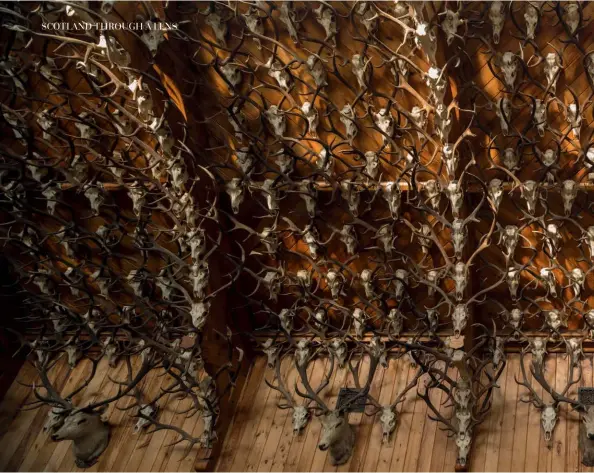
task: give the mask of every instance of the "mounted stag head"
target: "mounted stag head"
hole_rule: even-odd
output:
[[[72,440],[76,466],[80,468],[88,468],[96,463],[97,459],[107,447],[109,440],[109,426],[101,420],[101,415],[105,409],[101,411],[95,411],[88,409],[74,409],[64,419],[62,425],[50,436],[53,441]]]

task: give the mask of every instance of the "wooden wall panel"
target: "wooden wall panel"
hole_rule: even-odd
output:
[[[396,430],[388,442],[382,442],[382,434],[377,415],[351,414],[350,422],[355,425],[356,443],[352,457],[346,465],[336,467],[331,465],[328,455],[317,448],[321,430],[319,419],[312,420],[300,435],[293,435],[290,411],[277,408],[280,395],[265,384],[265,378],[273,379],[264,357],[257,357],[242,393],[216,464],[216,471],[453,471],[457,451],[452,438],[427,416],[427,408],[412,389],[400,407]],[[526,390],[515,382],[515,375],[520,376],[519,354],[510,354],[490,414],[476,432],[470,459],[470,471],[593,471],[582,465],[576,447],[580,419],[575,413],[564,407],[560,409],[560,418],[550,445],[546,444],[540,426],[540,413],[531,404],[520,402],[526,398]],[[3,430],[0,436],[0,471],[83,471],[75,468],[69,442],[52,443],[43,429],[48,409],[20,410],[33,399],[30,390],[14,381],[0,407]],[[177,439],[172,431],[134,434],[135,419],[125,410],[134,400],[126,397],[106,412],[105,417],[113,428],[110,445],[97,464],[85,471],[190,471],[200,454],[196,445],[187,456],[185,443],[173,444]],[[380,368],[371,391],[382,404],[392,401],[417,372],[408,359],[391,360],[388,369]],[[161,417],[200,436],[203,423],[195,416],[187,419],[183,412],[188,403],[170,394],[163,399]],[[106,367],[100,364],[96,378],[75,397],[80,403],[112,395],[118,388],[108,377]],[[84,382],[88,366],[84,361],[73,370],[63,363],[53,373],[63,396]],[[563,384],[568,361],[564,354],[548,356],[546,367],[547,378],[559,389]],[[323,397],[329,405],[334,406],[340,388],[353,383],[347,367],[335,372]],[[587,354],[582,362],[583,373],[579,386],[593,386],[592,354]],[[155,394],[164,388],[164,377],[155,372],[146,379],[145,393]],[[319,359],[311,366],[313,382],[317,383],[323,375],[327,360]],[[446,416],[451,410],[441,392],[433,391],[433,401]],[[20,383],[33,383],[36,375],[26,364],[16,378]],[[295,369],[286,369],[287,386],[293,387],[296,379]],[[118,380],[125,375],[125,367],[119,366],[111,377]],[[535,386],[537,393],[542,396],[542,390]],[[569,394],[576,395],[577,385]]]
[[[20,384],[40,383],[33,367],[25,364],[8,390],[0,406],[0,418],[4,427],[0,432],[0,471],[75,471],[79,472],[114,471],[190,471],[199,457],[199,448],[196,444],[189,452],[187,442],[175,443],[179,437],[171,430],[134,432],[136,421],[133,410],[125,410],[133,405],[135,398],[131,396],[120,399],[117,403],[111,403],[103,417],[112,428],[109,446],[96,464],[85,470],[75,467],[70,441],[53,442],[43,428],[49,410],[47,406],[38,409],[26,410],[27,404],[34,399],[31,389]],[[127,371],[123,361],[108,374],[107,360],[101,360],[96,374],[87,387],[74,396],[73,401],[79,405],[114,395],[119,386],[109,379],[120,380],[125,378]],[[174,427],[181,427],[197,436],[201,436],[203,424],[200,416],[185,417],[189,401],[172,394],[165,396],[160,404],[160,418],[168,420]],[[84,383],[90,370],[90,363],[86,360],[81,361],[76,368],[70,369],[64,360],[60,360],[55,369],[50,371],[50,378],[61,391],[63,397]],[[167,386],[168,380],[161,371],[155,370],[145,378],[142,392],[147,396],[154,396]],[[140,359],[132,358],[133,369],[140,367]],[[257,381],[261,378],[252,378],[258,388]]]
[[[272,378],[272,372],[267,369],[264,373],[257,371],[248,378],[242,399],[216,467],[217,471],[296,471],[453,471],[456,458],[455,441],[439,428],[438,424],[428,418],[425,403],[416,397],[415,390],[410,391],[400,409],[397,427],[389,442],[383,443],[378,417],[368,417],[362,414],[351,414],[350,422],[355,425],[356,443],[352,457],[346,465],[337,468],[330,465],[327,453],[316,448],[321,426],[319,420],[313,419],[301,436],[294,435],[287,427],[290,423],[290,415],[277,408],[275,414],[270,410],[278,400],[276,396],[268,396],[264,377]],[[540,413],[530,404],[520,401],[526,398],[526,389],[516,384],[515,377],[521,377],[519,354],[509,354],[507,366],[501,377],[490,414],[476,432],[470,458],[470,471],[591,471],[581,465],[576,449],[579,423],[579,417],[566,408],[560,409],[560,416],[550,447],[546,445],[540,425]],[[380,368],[377,374],[378,379],[372,389],[383,405],[394,398],[414,376],[415,372],[408,359],[391,360],[388,369]],[[567,358],[560,353],[547,358],[547,378],[559,389],[564,383],[564,376],[567,371]],[[349,385],[348,369],[341,369],[331,381],[324,401],[334,405],[340,387]],[[249,445],[257,444],[260,434],[254,438],[253,432],[264,425],[272,425],[259,464],[254,464],[255,453]],[[581,386],[592,386],[592,355],[585,355]],[[433,392],[433,401],[444,415],[451,411],[440,392]],[[275,420],[285,420],[284,424],[274,430]],[[264,360],[259,357],[257,365],[261,370]],[[315,369],[316,373],[320,371],[318,359]],[[232,463],[225,454],[233,455]],[[542,389],[535,388],[542,395]]]

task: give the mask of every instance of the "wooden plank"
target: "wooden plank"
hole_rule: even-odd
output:
[[[316,419],[317,430],[316,428],[317,435],[317,439],[315,439],[313,454],[312,458],[306,460],[306,467],[302,469],[305,471],[321,471],[324,467],[327,455],[327,451],[321,451],[318,447],[321,436],[322,428],[320,419]],[[345,376],[344,372],[347,368],[338,368],[338,366],[335,362],[334,371],[331,380],[327,388],[322,393],[322,400],[329,406],[331,406],[333,402],[333,398],[334,388],[338,378]],[[298,466],[302,465],[300,461]]]
[[[411,428],[404,466],[404,471],[417,471],[421,455],[425,448],[423,440],[423,436],[425,424],[427,421],[432,422],[427,417],[428,407],[424,400],[417,396],[414,397],[413,416],[411,423]],[[411,370],[415,370],[415,376],[417,368],[411,367]],[[413,388],[413,394],[417,389]],[[419,382],[423,382],[422,378]]]
[[[52,441],[49,437],[50,432],[45,432],[41,430],[38,435],[34,446],[28,450],[26,458],[20,468],[21,471],[39,471],[46,464],[56,447],[57,443]],[[104,381],[106,377],[106,370],[104,365],[100,362],[98,365],[95,376],[85,391],[89,390],[97,392],[100,386]],[[56,387],[61,390],[66,382],[67,378],[72,372],[65,359],[61,361],[63,372],[62,379],[56,383]],[[50,411],[47,408],[46,413]]]
[[[380,413],[371,418],[372,426],[366,451],[362,465],[361,471],[376,471],[383,440],[382,429],[379,421]],[[388,359],[388,367],[383,371],[379,397],[378,402],[383,406],[390,405],[396,374],[397,364],[397,360],[392,359]]]
[[[173,430],[166,430],[163,442],[155,461],[152,467],[152,471],[167,471],[167,465],[174,452],[175,444],[181,437]],[[192,406],[191,397],[181,397],[177,402],[177,406],[169,423],[171,425],[178,428],[183,424],[185,416],[184,410],[185,411]],[[187,447],[187,446],[182,446],[182,448]]]
[[[387,443],[382,443],[378,458],[377,467],[377,471],[389,471],[395,442],[395,439],[400,428],[400,420],[399,415],[402,404],[398,404],[395,411],[397,415],[396,422],[396,427]],[[405,369],[407,363],[401,357],[392,361],[395,370],[394,377],[394,381],[390,395],[390,403],[393,403],[399,392],[403,389],[406,384],[408,376],[408,369]]]
[[[512,456],[514,451],[514,439],[517,403],[518,385],[515,380],[515,375],[518,371],[519,365],[519,358],[516,356],[511,356],[506,368],[506,391],[504,403],[504,411],[502,427],[502,435],[500,443],[497,471],[511,471]]]
[[[32,384],[37,375],[35,368],[30,363],[26,362],[24,364],[6,392],[4,397],[0,405],[0,441],[4,441],[3,438],[6,433],[10,431],[10,427],[20,411],[20,407],[24,404],[32,389],[22,384]],[[0,463],[4,457],[9,451],[3,448],[0,452]]]
[[[128,396],[117,401],[114,405],[112,414],[110,420],[113,426],[112,430],[114,446],[114,450],[108,449],[99,460],[98,471],[111,471],[117,467],[121,468],[126,460],[121,456],[122,450],[127,451],[126,444],[137,441],[132,435],[130,428],[136,420],[130,417],[130,413],[126,409],[134,404],[135,400],[133,396]],[[139,386],[139,391],[144,392],[150,386],[150,382],[159,374],[155,369],[147,374]],[[140,358],[137,358],[137,364],[132,365],[133,373],[137,373],[141,366]],[[128,377],[128,369],[124,368],[120,381],[125,381]],[[128,443],[129,438],[134,439]]]
[[[309,455],[315,450],[304,450],[304,448],[308,434],[314,420],[310,418],[310,420],[304,429],[300,434],[295,436],[292,442],[288,456],[284,466],[284,471],[297,471],[299,461],[302,455]],[[313,371],[311,375],[311,386],[319,386],[323,379],[328,359],[324,358],[322,359],[316,359],[313,367]],[[276,403],[274,407],[276,410]]]
[[[322,454],[325,453],[318,450],[318,445],[322,427],[319,419],[315,418],[310,421],[310,425],[303,446],[303,451],[310,452],[308,455],[302,455],[299,459],[297,463],[296,471],[318,471],[323,465]],[[329,393],[333,384],[338,371],[336,365],[334,365],[334,370],[331,376],[328,387],[321,393],[322,399],[325,403],[329,398]],[[330,364],[329,359],[326,364]],[[261,465],[260,469],[262,469],[262,460]],[[329,365],[326,369],[330,369]]]
[[[364,413],[359,413],[359,419],[358,426],[355,430],[356,440],[352,455],[350,461],[344,466],[348,466],[348,471],[362,471],[364,461],[368,443],[371,435],[371,430],[375,416],[370,416]],[[378,399],[379,389],[380,391],[384,370],[379,364],[374,375],[370,388],[370,394],[374,399]],[[361,386],[363,386],[369,375],[369,364],[370,360],[366,356],[365,364],[362,371],[366,375],[361,377]],[[355,425],[355,418],[353,418],[352,424]],[[336,470],[342,471],[342,466]]]
[[[106,359],[102,358],[98,364],[95,376],[93,378],[87,387],[82,391],[83,396],[79,405],[81,406],[85,406],[95,401],[96,398],[102,393],[106,383],[109,379],[108,375],[111,369]],[[71,471],[82,472],[87,470],[85,469],[79,468],[74,464]],[[106,413],[101,418],[106,419]],[[117,366],[115,368],[117,371]]]
[[[552,465],[552,445],[548,445],[544,438],[544,434],[541,429],[540,453],[539,451],[538,471],[551,471]],[[554,382],[557,363],[557,356],[549,356],[545,362],[546,367],[545,370],[545,377],[548,383]],[[550,395],[543,390],[543,398],[544,402],[550,402]],[[554,439],[555,432],[553,432],[553,437],[551,441],[555,440]]]
[[[536,471],[538,468],[538,460],[540,453],[540,442],[544,443],[544,439],[541,427],[540,414],[539,410],[529,403],[528,412],[527,442],[526,451],[526,458],[524,467],[524,471]],[[528,377],[529,382],[532,382],[532,376],[529,369],[532,359],[532,355],[527,355],[525,361],[526,372]],[[531,384],[538,396],[542,396],[543,388],[537,383]],[[528,399],[528,393],[526,388],[520,388],[517,396]]]
[[[44,471],[64,471],[71,468],[74,462],[73,455],[71,451],[71,441],[62,441],[58,442],[48,462],[45,466]],[[70,373],[63,389],[60,396],[67,396],[75,390],[85,378],[87,371],[90,367],[88,360],[84,359],[79,362],[74,370]],[[73,403],[76,404],[82,394],[80,393],[73,398]]]
[[[217,467],[218,471],[230,471],[234,459],[237,452],[237,446],[242,436],[244,426],[249,414],[252,402],[257,393],[266,365],[266,357],[256,357],[254,361],[248,377],[242,398],[238,404],[234,418],[229,428],[229,434],[226,439],[226,445],[221,452],[221,459]]]
[[[292,431],[289,430],[292,417],[290,409],[275,409],[273,419],[259,459],[259,470],[264,471],[270,471],[276,467],[275,471],[280,471],[282,467],[279,460],[274,467],[273,465],[277,454],[281,444],[283,435],[289,435],[292,439]],[[294,367],[294,364],[288,359],[282,372],[288,386],[293,386],[298,378],[298,374]],[[238,463],[234,463],[234,471],[243,471],[245,464]],[[290,440],[285,439],[284,448],[290,448]]]
[[[365,466],[366,461],[371,449],[375,447],[377,453],[381,444],[381,428],[379,442],[373,436],[375,427],[379,425],[379,414],[370,415],[367,411],[361,423],[361,427],[357,435],[361,437],[362,441],[358,441],[355,447],[354,457],[358,457],[358,463],[351,463],[353,470],[362,471],[368,471]],[[379,366],[370,389],[370,395],[379,402],[383,383],[383,379],[386,373],[387,369]],[[374,441],[378,442],[374,447],[373,443]],[[375,412],[375,406],[371,407]]]
[[[442,429],[443,425],[439,422],[431,421],[437,423],[437,428],[433,448],[431,462],[430,471],[442,471],[444,467],[448,440],[448,432]],[[439,407],[440,414],[447,418],[451,417],[452,411],[451,403],[448,405],[445,404],[447,400],[447,394],[443,393],[441,397],[441,403]],[[454,465],[450,465],[449,468],[452,469]]]
[[[394,449],[390,465],[390,471],[403,471],[407,447],[411,429],[411,424],[415,399],[413,396],[408,396],[402,404],[400,413],[399,426],[394,444]],[[406,383],[402,389],[413,379],[415,373],[415,369],[411,367],[407,357],[403,357],[403,369],[407,370]]]
[[[360,426],[364,413],[355,412],[353,413],[349,413],[347,418],[350,425],[351,425],[355,435],[355,443],[350,457],[347,462],[342,465],[336,467],[335,471],[347,472],[350,471],[356,471],[356,467],[351,464],[354,461],[358,462],[360,458],[355,456],[355,452],[357,447],[357,443],[364,439],[360,436]],[[369,357],[364,357],[360,363],[360,378],[362,386],[366,379],[369,373]],[[350,371],[344,386],[352,388],[355,387],[354,378]]]
[[[110,441],[108,447],[99,458],[98,462],[89,468],[85,470],[90,473],[98,471],[102,462],[111,452],[119,449],[120,440],[115,433],[119,425],[119,422],[114,422],[115,418],[115,412],[119,413],[123,415],[120,411],[116,409],[116,403],[110,403],[107,408],[103,416],[111,427],[110,436]],[[104,400],[116,395],[119,385],[111,380],[119,380],[125,376],[126,370],[126,362],[120,361],[115,368],[108,372],[106,379],[106,383],[102,388],[102,392],[100,398]],[[139,358],[133,357],[131,361],[133,368],[139,363]]]
[[[346,383],[349,376],[349,370],[346,366],[338,372],[331,389],[328,393],[330,399],[324,400],[331,410],[336,405],[338,396],[340,388],[344,387]],[[329,451],[325,451],[323,452],[318,449],[318,452],[322,453],[324,458],[324,462],[323,467],[320,471],[336,471],[336,467],[331,464],[330,459]]]
[[[164,471],[179,471],[181,464],[186,457],[190,455],[191,451],[195,451],[194,458],[197,454],[201,445],[197,444],[193,445],[189,451],[189,443],[185,441],[173,447],[173,450]],[[193,409],[184,414],[183,421],[181,429],[196,438],[198,438],[203,429],[204,425],[200,411]],[[205,373],[200,373],[197,378],[198,383],[207,374]],[[193,401],[188,397],[188,408],[192,407]],[[194,431],[197,424],[200,426],[200,431],[199,429],[195,435]]]
[[[491,411],[492,422],[491,422],[488,435],[485,439],[487,446],[485,457],[485,462],[484,471],[496,471],[498,462],[502,431],[502,426],[505,408],[505,404],[507,384],[507,372],[509,369],[509,363],[501,377],[500,380],[505,379],[505,383],[500,381],[500,389],[495,390],[493,394],[493,401]]]
[[[126,411],[126,422],[130,421],[130,430],[124,433],[130,446],[130,450],[126,454],[122,463],[121,471],[137,471],[144,458],[152,454],[149,447],[150,441],[154,435],[153,430],[150,426],[146,429],[139,432],[135,432],[135,425],[139,419],[132,417],[137,410],[137,406],[131,409]],[[156,398],[161,392],[161,388],[166,386],[173,379],[164,374],[162,370],[154,370],[147,375],[147,381],[142,392],[142,401],[145,402]],[[132,406],[138,402],[134,401],[128,406]],[[119,454],[115,464],[119,463]],[[159,451],[157,458],[161,455]]]
[[[427,409],[423,435],[423,444],[417,468],[417,471],[431,471],[431,466],[436,438],[436,434],[438,430],[438,423],[428,418],[428,416],[432,414],[428,408]],[[442,397],[444,394],[442,390],[432,389],[429,395],[430,399],[435,407],[439,409],[441,408]],[[439,362],[438,367],[443,368],[444,364],[443,362]]]
[[[447,438],[447,442],[446,447],[444,458],[444,463],[442,471],[453,471],[455,467],[457,460],[457,448],[455,444],[455,436],[452,435]],[[449,371],[451,379],[457,380],[459,376],[458,371],[452,369]],[[453,409],[449,410],[452,411]]]
[[[517,386],[516,401],[517,405],[516,412],[516,418],[514,430],[512,458],[511,467],[511,471],[520,471],[524,470],[526,459],[528,425],[530,405],[521,401],[522,390],[518,384],[514,382]],[[518,379],[521,379],[520,368],[520,360],[518,354],[513,354],[508,357],[515,361],[516,371]],[[532,375],[527,372],[528,376]],[[534,440],[530,439],[531,443]]]
[[[30,423],[25,422],[23,417],[17,418],[17,422],[21,422],[27,427],[26,431],[18,445],[12,452],[10,460],[6,467],[10,471],[17,471],[30,453],[34,457],[37,453],[47,438],[47,434],[43,432],[43,427],[47,419],[47,415],[50,409],[48,405],[44,405],[40,407],[28,412],[27,420],[30,414],[34,416]],[[59,359],[48,373],[48,377],[51,383],[59,391],[66,381],[67,375],[70,370],[66,363]],[[39,393],[44,394],[46,389],[42,389]],[[31,396],[31,400],[35,399]]]
[[[250,425],[246,426],[239,446],[240,450],[236,456],[235,460],[232,467],[233,472],[239,469],[246,471],[256,471],[267,439],[270,426],[274,417],[274,412],[277,408],[276,404],[279,402],[286,402],[277,391],[272,390],[264,381],[268,378],[274,382],[274,370],[267,369],[260,383],[256,399],[252,400],[253,408],[250,418]],[[292,357],[286,357],[281,368],[281,376],[285,376],[288,366],[292,365],[293,361]],[[289,384],[286,389],[291,389]]]
[[[593,363],[593,359],[594,355],[588,354],[586,358],[582,364],[583,368],[582,379],[579,386],[590,387],[594,386],[593,379],[594,374]],[[591,471],[594,469],[591,467],[587,467],[583,465],[581,459],[581,455],[579,455],[578,463],[578,471]],[[577,471],[573,469],[572,471]]]
[[[185,458],[181,458],[178,467],[177,471],[182,472],[187,472],[192,470],[197,458],[197,456],[201,449],[199,445],[195,445]],[[204,427],[204,422],[201,416],[199,414],[197,418],[194,422],[194,426],[192,432],[193,437],[199,437],[203,433]]]
[[[567,441],[567,404],[563,403],[559,406],[558,415],[558,420],[553,439],[552,464],[552,471],[566,471]],[[557,392],[562,392],[565,387],[568,380],[570,358],[562,355],[557,355],[557,366],[555,380],[555,388]],[[578,445],[575,443],[574,448]]]

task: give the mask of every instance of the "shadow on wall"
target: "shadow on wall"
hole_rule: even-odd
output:
[[[0,401],[3,399],[6,392],[12,383],[25,359],[25,352],[23,351],[16,353],[19,348],[19,344],[9,330],[11,329],[16,330],[19,324],[19,319],[22,317],[24,309],[22,296],[18,291],[17,281],[11,271],[9,263],[3,255],[0,255],[0,302],[2,305],[2,318],[0,322]]]

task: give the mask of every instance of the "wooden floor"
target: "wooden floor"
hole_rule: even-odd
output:
[[[456,455],[455,443],[428,418],[426,405],[411,391],[400,409],[400,416],[396,431],[387,445],[381,443],[381,429],[376,419],[362,414],[351,414],[350,421],[356,428],[356,443],[353,455],[347,464],[337,468],[330,464],[327,452],[318,450],[317,444],[320,433],[320,422],[315,418],[301,435],[293,436],[289,411],[275,408],[280,396],[264,383],[264,378],[272,379],[272,372],[266,369],[264,358],[258,358],[251,371],[217,465],[219,471],[453,471]],[[500,380],[500,388],[495,396],[492,411],[476,433],[471,454],[470,471],[592,471],[582,466],[577,452],[579,419],[576,413],[568,411],[566,406],[561,408],[560,419],[556,427],[551,448],[547,448],[540,426],[539,412],[531,405],[520,402],[526,390],[518,387],[513,374],[519,372],[519,355],[509,355],[507,367]],[[372,392],[384,404],[397,395],[413,372],[407,360],[392,360],[388,368],[379,370],[377,382],[372,387]],[[549,355],[545,369],[549,377],[560,389],[566,379],[567,361],[564,355]],[[330,405],[334,405],[339,388],[347,384],[347,369],[336,373],[324,398]],[[593,386],[592,354],[588,354],[583,362],[582,386]],[[292,369],[288,374],[287,386],[293,386],[295,377]],[[318,371],[324,362],[317,359],[314,370]],[[570,392],[576,396],[577,387]]]
[[[170,446],[178,437],[171,431],[134,434],[133,429],[137,419],[131,417],[132,411],[120,410],[134,402],[133,398],[120,399],[116,405],[111,405],[104,416],[112,427],[110,445],[95,465],[86,470],[79,469],[75,466],[70,441],[52,442],[43,428],[48,411],[47,407],[31,410],[21,408],[33,399],[31,389],[13,382],[0,406],[0,471],[192,471],[196,460],[201,451],[196,445],[184,459],[186,443]],[[188,401],[165,397],[160,404],[160,420],[180,427],[198,437],[202,432],[202,422],[197,415],[186,419],[183,413]],[[118,386],[109,380],[106,360],[102,360],[91,383],[73,399],[75,405],[81,405],[89,401],[115,395]],[[52,382],[61,388],[62,397],[81,384],[90,370],[89,360],[83,360],[73,371],[62,361],[50,373]],[[166,377],[157,372],[151,372],[142,387],[143,393],[150,397],[158,392]],[[17,381],[29,384],[36,380],[35,370],[26,363],[18,374]],[[120,362],[118,369],[108,371],[111,379],[122,380],[125,374],[124,362]]]

